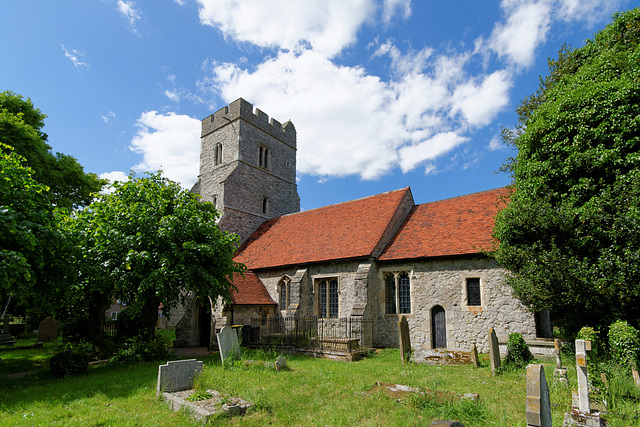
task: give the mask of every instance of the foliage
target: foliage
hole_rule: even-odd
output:
[[[507,346],[507,353],[503,362],[506,369],[513,368],[525,368],[534,357],[521,334],[514,332],[509,334]]]
[[[31,169],[24,164],[24,159],[15,153],[12,147],[0,143],[0,240],[3,244],[0,248],[0,287],[3,295],[12,295],[18,301],[31,300],[35,293],[44,298],[45,290],[43,286],[36,290],[36,284],[46,282],[47,273],[56,263],[56,257],[64,242],[57,229],[57,221],[55,211],[51,204],[47,187],[34,180]]]
[[[56,377],[63,377],[71,375],[76,375],[85,372],[88,368],[89,357],[85,351],[74,349],[72,350],[65,350],[54,355],[50,360],[50,370],[52,375]]]
[[[79,239],[80,252],[76,261],[80,269],[78,295],[94,295],[94,313],[100,312],[112,298],[126,301],[131,314],[145,320],[145,338],[153,339],[159,304],[163,304],[165,312],[183,302],[189,292],[204,300],[221,296],[229,299],[231,283],[229,279],[234,273],[243,271],[245,267],[233,261],[238,236],[220,230],[217,225],[218,213],[211,203],[201,203],[195,195],[181,189],[178,184],[163,177],[158,173],[137,177],[132,174],[128,182],[115,182],[112,194],[101,195],[86,209],[79,212],[65,224],[70,233]],[[95,322],[103,321],[104,316],[95,314]]]
[[[116,322],[116,338],[122,342],[139,335],[141,330],[145,329],[145,323],[138,314],[128,309],[124,309],[119,312]]]
[[[194,402],[201,401],[210,399],[214,396],[212,394],[205,390],[194,390],[192,394],[191,394],[185,399],[192,402]]]
[[[640,334],[638,330],[624,321],[616,321],[610,326],[608,334],[610,354],[611,358],[614,362],[627,369],[633,368],[638,369],[638,363],[640,355]]]
[[[9,91],[0,92],[0,142],[15,148],[16,152],[27,159],[27,164],[34,170],[34,179],[51,189],[51,201],[55,206],[67,208],[89,205],[95,193],[99,192],[106,181],[91,173],[85,173],[82,167],[75,158],[58,152],[52,153],[52,148],[47,142],[47,135],[42,130],[46,116],[39,109],[35,108],[31,100]]]
[[[619,318],[636,321],[640,292],[640,8],[616,16],[614,21],[579,49],[562,48],[557,60],[549,61],[550,74],[542,80],[538,92],[523,101],[518,110],[519,123],[515,130],[503,132],[505,141],[517,148],[517,155],[505,164],[515,181],[508,206],[497,215],[494,236],[499,243],[495,253],[497,260],[512,273],[508,281],[520,301],[535,310],[550,308],[566,333],[573,334],[583,325],[604,326]]]
[[[600,346],[600,340],[596,331],[591,327],[582,327],[575,338],[580,339],[587,341],[591,341],[591,351],[587,352],[587,356],[590,362],[595,363],[599,360]]]
[[[139,336],[127,340],[111,359],[112,363],[133,364],[143,362],[164,361],[172,357],[165,346],[161,337],[157,336],[153,340],[149,341]]]

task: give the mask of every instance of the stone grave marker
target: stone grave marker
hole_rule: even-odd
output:
[[[632,373],[635,385],[637,386],[635,387],[640,387],[640,374],[637,369],[633,368],[632,369]]]
[[[578,407],[581,413],[590,413],[590,408],[587,371],[587,341],[579,339],[575,341],[577,373],[578,391]]]
[[[567,373],[567,368],[562,367],[561,354],[561,341],[558,339],[554,339],[554,354],[556,358],[556,368],[554,369],[553,376],[556,381],[566,386],[569,385]]]
[[[411,347],[409,329],[408,320],[407,322],[406,316],[402,316],[398,322],[398,328],[400,348],[402,360],[403,364],[410,359],[411,355]]]
[[[473,344],[470,354],[472,362],[472,363],[475,367],[479,367],[479,360],[477,348],[475,344]]]
[[[551,410],[549,392],[543,366],[538,364],[527,365],[526,376],[527,383],[526,388],[526,416],[527,426],[532,427],[552,427]]]
[[[276,371],[280,371],[286,368],[286,359],[282,356],[278,356],[278,357],[274,363],[274,368],[275,366]]]
[[[489,352],[492,375],[496,376],[497,372],[501,365],[501,361],[498,341],[497,336],[494,329],[490,328],[488,332],[489,348]]]
[[[9,322],[14,319],[7,315],[3,316],[5,317],[0,318],[3,322],[2,332],[0,334],[0,345],[5,345],[12,346],[15,342],[15,338],[9,334]]]
[[[222,363],[224,363],[228,358],[231,354],[235,354],[236,357],[240,355],[240,351],[239,347],[238,336],[236,332],[232,328],[228,326],[224,326],[221,330],[217,335],[218,347],[219,347]]]
[[[169,393],[179,391],[187,390],[192,388],[194,377],[203,369],[203,362],[195,359],[187,359],[189,360],[169,361],[164,365],[159,365],[157,387],[157,396],[164,392]]]
[[[42,342],[46,342],[55,341],[58,336],[58,321],[51,317],[47,317],[39,324],[38,335],[38,341]]]

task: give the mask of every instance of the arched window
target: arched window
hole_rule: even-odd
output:
[[[384,275],[385,291],[385,314],[407,314],[411,313],[411,300],[410,277],[408,271],[401,271],[399,272],[389,272]]]
[[[269,212],[269,200],[267,197],[263,197],[262,202],[262,214],[267,215]]]
[[[221,164],[222,162],[223,154],[222,143],[219,143],[215,145],[214,152],[214,165],[216,166]]]
[[[288,277],[284,277],[279,283],[279,292],[280,310],[286,310],[290,303],[290,287],[291,279]]]
[[[263,168],[268,169],[269,169],[270,161],[270,149],[264,146],[260,146],[259,149],[259,154],[258,165]]]

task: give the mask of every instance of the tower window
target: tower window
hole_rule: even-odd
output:
[[[267,215],[269,212],[269,200],[267,197],[263,197],[262,202],[262,214]]]
[[[267,169],[269,169],[270,161],[270,151],[267,147],[263,146],[259,146],[259,159],[258,163],[260,167]]]
[[[223,151],[222,147],[222,143],[219,143],[215,145],[214,152],[214,165],[216,166],[221,164],[222,162]]]

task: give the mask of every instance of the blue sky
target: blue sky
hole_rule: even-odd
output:
[[[507,0],[499,1],[371,0],[23,0],[0,2],[0,90],[10,90],[29,98],[48,116],[44,129],[54,150],[75,156],[86,170],[112,179],[125,176],[130,171],[161,170],[188,189],[196,181],[198,172],[200,120],[240,96],[281,122],[292,120],[298,133],[298,186],[303,210],[410,186],[417,204],[508,185],[510,178],[497,170],[513,152],[500,143],[500,128],[516,124],[515,106],[538,88],[538,76],[547,74],[547,58],[555,56],[563,43],[578,47],[610,21],[611,12],[630,9],[635,4],[624,0]]]

